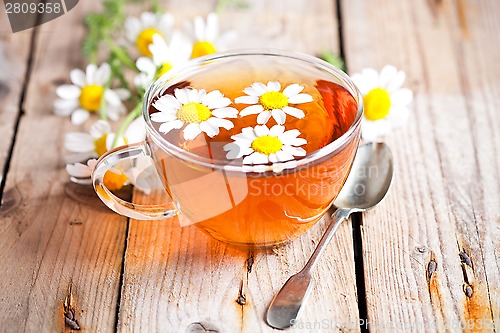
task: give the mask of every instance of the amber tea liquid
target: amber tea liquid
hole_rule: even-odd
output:
[[[218,167],[211,167],[210,163],[200,164],[173,150],[168,153],[159,148],[152,139],[148,142],[153,152],[156,167],[167,191],[179,205],[181,223],[192,224],[219,240],[237,245],[268,246],[285,242],[298,236],[321,218],[338,194],[349,172],[358,142],[358,136],[348,141],[335,153],[322,157],[307,165],[277,173],[271,171],[262,173],[254,172],[228,171]],[[285,130],[298,129],[308,144],[301,146],[310,155],[342,136],[351,126],[355,120],[358,109],[356,101],[349,91],[333,80],[331,74],[306,63],[276,57],[249,61],[239,59],[201,66],[187,77],[180,76],[171,82],[160,94],[173,94],[175,88],[187,88],[204,89],[208,92],[218,90],[233,101],[237,97],[246,95],[242,90],[256,82],[278,81],[281,85],[281,90],[294,83],[304,86],[303,92],[313,96],[313,102],[291,105],[304,111],[305,117],[301,119],[286,115]],[[241,160],[227,160],[223,145],[233,141],[230,136],[241,133],[242,128],[257,126],[257,114],[231,119],[235,126],[230,130],[221,128],[219,134],[212,139],[203,132],[193,140],[185,141],[182,134],[183,128],[160,135],[176,148],[202,157],[206,161],[219,165],[224,164],[235,166],[241,165]],[[231,106],[240,111],[249,105],[232,103]],[[150,103],[149,114],[159,112],[151,104],[159,97],[155,97]],[[272,117],[266,124],[269,128],[277,124]],[[152,122],[158,132],[160,124]]]

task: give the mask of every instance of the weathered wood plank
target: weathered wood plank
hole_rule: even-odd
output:
[[[119,330],[125,332],[153,331],[168,332],[195,332],[212,329],[219,332],[267,332],[273,330],[265,324],[265,312],[270,301],[286,280],[304,264],[326,226],[324,220],[299,239],[270,253],[253,254],[240,251],[210,239],[193,227],[180,228],[176,219],[157,222],[130,221],[119,320]],[[239,37],[235,42],[234,47],[269,47],[289,49],[315,54],[325,49],[338,50],[337,26],[334,3],[330,1],[248,1],[249,9],[225,8],[221,13],[221,24],[224,29],[238,29]],[[301,318],[301,325],[315,325],[313,332],[329,332],[333,330],[358,331],[358,320],[351,228],[350,222],[342,225],[315,273],[316,285]],[[178,18],[205,15],[212,8],[205,3],[202,9],[190,1],[175,1],[166,6]],[[135,201],[150,202],[151,198],[135,193]]]
[[[7,15],[2,9],[0,12],[0,60],[0,116],[2,120],[0,123],[0,183],[4,182],[3,178],[6,172],[6,165],[14,136],[16,123],[21,111],[21,93],[25,84],[25,80],[31,43],[32,31],[21,32],[13,34],[8,21]]]
[[[378,1],[342,1],[347,62],[351,73],[368,66],[380,67],[389,62],[406,71],[410,86],[416,93],[412,116],[407,127],[388,140],[396,160],[396,175],[392,189],[383,205],[365,216],[362,228],[368,313],[372,331],[385,331],[393,325],[414,331],[500,331],[500,268],[498,244],[500,240],[500,184],[499,177],[500,135],[498,129],[500,121],[496,107],[500,101],[500,68],[497,64],[500,51],[498,40],[500,25],[495,17],[500,9],[499,1]]]
[[[92,189],[71,184],[65,171],[62,145],[64,133],[72,128],[69,119],[53,116],[52,109],[56,86],[68,80],[70,69],[84,65],[81,53],[81,43],[84,32],[82,20],[85,13],[96,7],[96,2],[83,1],[69,13],[40,27],[34,55],[34,64],[25,102],[25,114],[21,120],[1,211],[0,265],[2,272],[0,279],[0,330],[15,332],[60,332],[65,330],[63,304],[71,286],[75,316],[81,328],[94,332],[109,332],[114,330],[127,220],[111,212],[99,202]]]

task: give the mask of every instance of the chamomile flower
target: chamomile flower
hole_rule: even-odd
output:
[[[117,190],[128,184],[132,184],[143,192],[148,193],[152,187],[144,180],[141,185],[136,182],[137,176],[141,174],[145,171],[145,167],[139,165],[123,170],[118,168],[114,168],[110,170],[105,174],[104,181],[105,186],[111,190]],[[92,184],[91,175],[93,170],[97,162],[96,158],[91,158],[85,163],[66,164],[66,170],[70,177],[71,181],[80,184]],[[138,117],[128,126],[123,135],[123,139],[118,142],[119,145],[126,143],[130,144],[144,141],[145,137],[145,123],[142,117]],[[94,141],[95,148],[94,151],[97,156],[97,150],[105,148],[97,148],[97,146],[102,145],[104,141],[103,136],[106,136],[106,151],[110,149],[115,135],[109,132],[110,126],[101,121],[93,125],[90,132],[96,137],[102,134],[101,138],[101,142]],[[72,140],[66,142],[71,142],[76,145],[78,144],[74,134],[79,133],[69,133]],[[87,143],[87,140],[82,140],[80,135],[80,141]],[[73,151],[76,149],[72,146]]]
[[[149,48],[152,54],[152,58],[146,57],[141,57],[136,61],[136,65],[140,72],[133,81],[137,86],[146,89],[159,77],[174,67],[182,64],[189,60],[192,46],[185,36],[178,32],[174,32],[170,42],[168,45],[164,38],[157,34],[152,37],[153,41]]]
[[[69,157],[68,160],[77,161],[83,161],[92,158],[96,158],[101,156],[111,148],[115,137],[115,134],[111,132],[111,127],[109,123],[103,120],[99,120],[91,126],[88,133],[78,132],[67,133],[65,136],[64,145],[67,150],[76,154]],[[121,145],[125,144],[125,140],[121,137],[118,141],[117,145]]]
[[[172,15],[168,13],[161,14],[155,14],[151,12],[143,12],[139,18],[135,17],[129,17],[125,23],[125,28],[127,37],[137,48],[142,55],[147,56],[152,56],[149,46],[153,41],[153,36],[157,34],[161,35],[164,39],[169,40],[171,36],[172,30],[174,23],[174,19]]]
[[[219,133],[221,127],[229,130],[235,126],[230,120],[223,118],[236,118],[238,112],[234,107],[229,107],[231,100],[223,95],[218,89],[207,93],[204,89],[183,88],[174,90],[174,95],[163,95],[152,105],[161,112],[152,113],[151,118],[153,122],[163,123],[159,126],[159,131],[165,134],[174,129],[180,129],[186,124],[183,133],[185,140],[191,140],[195,138],[202,132],[206,133],[209,137],[213,137]]]
[[[289,161],[294,160],[296,156],[305,156],[306,152],[302,147],[298,147],[307,143],[305,139],[297,137],[302,133],[296,129],[285,131],[285,127],[281,125],[275,125],[270,129],[265,125],[258,125],[253,128],[249,127],[243,128],[241,133],[230,137],[235,141],[227,144],[222,148],[227,152],[226,159],[234,159],[243,158],[242,163],[246,165],[258,165],[271,163],[278,164]]]
[[[382,69],[380,73],[373,69],[369,68],[364,69],[359,73],[352,75],[352,80],[357,86],[363,96],[364,112],[364,116],[362,128],[362,135],[365,140],[373,141],[389,133],[391,130],[400,126],[408,119],[409,111],[408,107],[412,100],[413,94],[411,90],[407,88],[402,88],[405,80],[405,73],[401,70],[398,71],[394,66],[388,65]]]
[[[245,116],[253,114],[258,114],[257,119],[258,124],[266,124],[272,115],[278,125],[284,124],[286,119],[286,114],[300,119],[305,116],[304,111],[295,107],[289,105],[295,105],[314,101],[312,95],[300,92],[305,88],[298,84],[293,84],[289,85],[281,92],[281,86],[279,82],[269,81],[266,85],[257,81],[250,86],[246,88],[242,91],[248,95],[235,98],[235,103],[244,104],[253,104],[240,111],[240,116]]]
[[[55,90],[59,98],[54,101],[54,114],[61,116],[66,116],[71,115],[72,124],[79,125],[85,122],[89,117],[90,113],[98,111],[101,107],[101,102],[104,96],[104,103],[106,103],[106,114],[112,120],[117,121],[121,113],[125,113],[126,109],[122,102],[130,96],[130,92],[125,89],[111,89],[104,87],[110,77],[111,70],[109,64],[104,63],[99,67],[93,64],[88,65],[85,72],[79,69],[73,69],[70,73],[71,85],[61,85]]]
[[[191,57],[194,58],[218,52],[226,48],[228,43],[236,37],[236,31],[230,31],[220,34],[219,29],[219,18],[217,14],[212,12],[208,14],[206,22],[202,17],[198,16],[194,18],[194,25],[187,21],[184,23],[185,29],[191,38],[193,43]]]
[[[92,184],[92,180],[91,175],[97,163],[97,159],[89,159],[86,164],[81,163],[69,164],[66,165],[66,170],[69,175],[72,182],[83,185],[88,185]],[[103,180],[104,184],[109,190],[113,191],[121,189],[125,185],[131,184],[138,187],[141,190],[147,193],[148,190],[136,185],[134,181],[133,172],[125,172],[117,168],[113,168],[106,172]]]

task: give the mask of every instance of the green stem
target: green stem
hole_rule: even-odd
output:
[[[107,117],[106,110],[107,107],[105,99],[105,94],[106,92],[109,88],[113,79],[113,75],[111,72],[110,77],[103,87],[104,89],[103,95],[101,97],[99,114],[101,119],[107,121]]]
[[[136,71],[138,71],[137,67],[133,61],[124,50],[115,43],[109,36],[104,36],[104,40],[106,44],[110,49],[113,54],[125,65],[130,68]]]
[[[126,129],[130,124],[131,122],[141,115],[142,107],[142,102],[138,102],[134,109],[126,116],[124,120],[121,124],[118,130],[115,135],[114,139],[112,143],[112,148],[115,148],[117,144],[119,139],[123,134]]]

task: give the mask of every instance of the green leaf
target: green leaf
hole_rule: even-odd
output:
[[[326,61],[327,62],[344,71],[345,71],[345,64],[341,56],[329,50],[328,51],[324,51],[320,53],[319,58]]]

